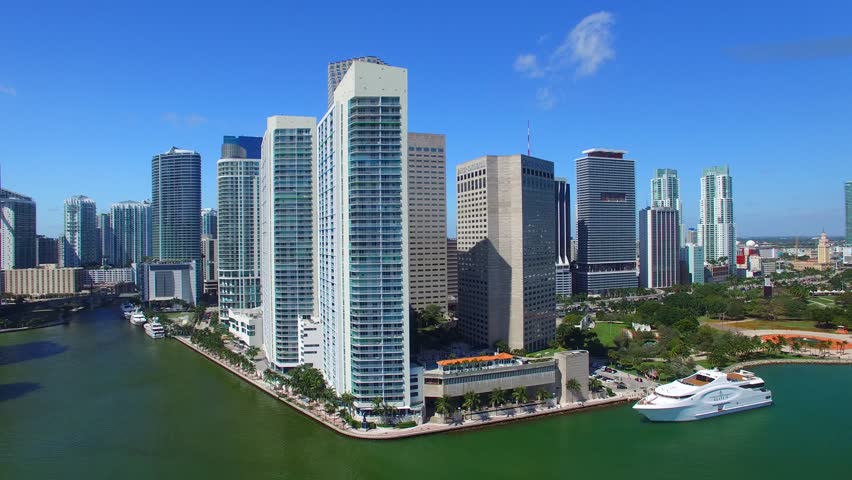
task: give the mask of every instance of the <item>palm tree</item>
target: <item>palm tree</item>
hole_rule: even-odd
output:
[[[512,398],[515,400],[516,404],[520,404],[525,403],[528,401],[526,390],[524,387],[518,387],[513,390],[512,394]]]
[[[779,335],[776,338],[776,342],[778,347],[778,351],[783,353],[783,348],[787,346],[787,339],[783,335]]]
[[[380,416],[383,414],[383,399],[379,397],[375,397],[372,401],[372,408],[371,412],[373,415]]]
[[[539,388],[536,394],[536,396],[537,400],[541,402],[549,399],[553,397],[553,394],[543,388]]]
[[[489,397],[489,404],[494,408],[504,403],[505,399],[504,391],[498,388],[494,388]]]
[[[479,397],[474,391],[470,391],[464,394],[463,408],[471,412],[479,407]]]
[[[341,403],[345,406],[350,417],[352,417],[352,409],[354,404],[355,398],[353,394],[349,392],[344,392],[340,397]]]
[[[257,346],[252,346],[246,349],[246,355],[249,359],[253,361],[257,356],[259,354],[260,350]]]
[[[845,352],[847,346],[849,342],[845,340],[841,341],[839,346],[840,352],[840,356],[842,356]]]
[[[435,405],[435,412],[445,417],[453,412],[453,407],[451,399],[448,395],[444,395],[437,399]]]
[[[797,340],[793,340],[791,343],[791,347],[793,351],[797,354],[801,352],[802,348],[802,346],[801,342]]]
[[[577,379],[571,377],[566,383],[566,389],[571,392],[572,396],[572,401],[576,401],[576,397],[581,391],[581,385]]]

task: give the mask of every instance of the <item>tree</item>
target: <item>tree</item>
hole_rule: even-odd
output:
[[[372,408],[371,413],[376,416],[381,416],[383,413],[383,409],[384,403],[381,397],[376,397],[372,399]]]
[[[516,387],[512,392],[512,397],[515,401],[516,404],[520,404],[527,403],[528,399],[526,389],[523,387]]]
[[[499,340],[495,342],[494,347],[497,352],[501,353],[505,353],[509,352],[509,348],[507,342],[503,340]]]
[[[246,349],[246,355],[250,360],[254,360],[260,352],[259,348],[255,346],[252,346]]]
[[[536,393],[536,399],[539,401],[544,401],[549,399],[553,397],[552,393],[543,388],[539,388]]]
[[[348,392],[344,392],[340,397],[341,403],[345,406],[348,413],[351,418],[352,415],[352,409],[354,405],[355,397],[352,393]]]
[[[492,391],[489,397],[489,404],[494,408],[504,403],[505,399],[503,390],[495,387]]]
[[[572,397],[572,401],[576,401],[577,396],[581,393],[582,386],[576,378],[570,378],[566,383],[566,389],[571,393]]]
[[[420,328],[432,327],[440,324],[444,317],[442,310],[438,305],[430,304],[425,307],[423,311],[419,312],[418,316],[418,320]]]
[[[474,391],[470,391],[464,394],[463,405],[462,403],[463,408],[469,412],[471,412],[479,407],[479,397]]]
[[[453,407],[451,399],[448,395],[444,395],[437,399],[435,405],[435,412],[446,417],[447,416],[453,413]]]

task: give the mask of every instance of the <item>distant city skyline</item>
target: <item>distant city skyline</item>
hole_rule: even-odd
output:
[[[234,13],[213,9],[202,22],[180,23],[182,36],[150,38],[150,28],[163,22],[158,8],[132,10],[134,22],[123,24],[121,33],[111,29],[130,13],[129,6],[55,5],[52,17],[39,14],[41,6],[24,2],[9,6],[0,39],[9,52],[0,75],[0,128],[11,134],[4,146],[3,187],[30,195],[38,205],[38,233],[55,237],[62,232],[62,200],[80,192],[96,201],[104,213],[109,205],[128,199],[149,200],[148,174],[150,154],[176,144],[202,154],[202,206],[216,208],[216,164],[223,133],[262,136],[267,116],[291,112],[320,117],[326,104],[328,61],[371,55],[410,69],[411,130],[447,134],[447,170],[484,152],[507,153],[527,150],[527,121],[531,121],[531,154],[555,161],[555,174],[576,185],[572,153],[593,146],[619,145],[636,159],[637,212],[649,197],[648,180],[657,168],[677,168],[681,182],[684,227],[696,226],[701,169],[724,162],[730,165],[739,182],[737,224],[740,238],[774,235],[818,235],[824,229],[832,238],[844,233],[844,175],[852,150],[845,138],[851,124],[846,111],[850,96],[845,80],[852,70],[842,53],[821,47],[819,41],[848,36],[849,5],[820,5],[794,12],[775,8],[768,2],[753,2],[736,12],[737,29],[730,30],[731,9],[704,10],[689,4],[668,6],[665,18],[639,4],[617,4],[600,13],[588,5],[554,4],[535,9],[493,7],[488,22],[468,22],[466,12],[448,20],[441,8],[417,11],[401,5],[398,15],[416,14],[418,22],[389,22],[381,32],[364,32],[360,22],[390,16],[391,12],[365,10],[330,19],[317,4],[294,11],[273,4],[260,15],[240,14],[255,27],[241,36],[222,36],[208,25],[228,23]],[[328,19],[327,33],[314,40],[310,50],[279,65],[264,65],[264,46],[270,41],[295,42],[310,34],[310,19]],[[184,58],[193,58],[193,72],[162,83],[155,74],[171,70]],[[595,48],[582,51],[568,33],[591,24]],[[801,175],[801,163],[814,155],[814,144],[829,151],[818,168]],[[448,178],[448,226],[453,236],[455,184]],[[242,64],[240,76],[220,75],[223,61]],[[64,88],[50,81],[48,64],[62,69]],[[683,35],[683,27],[701,21],[704,35]],[[493,26],[514,26],[511,36],[494,39]],[[43,118],[55,119],[49,142],[43,142]],[[477,62],[448,61],[444,51],[452,51]],[[268,95],[280,81],[287,81],[287,94]],[[64,42],[58,50],[42,32],[46,29]],[[273,27],[285,16],[293,27],[283,33]],[[116,61],[127,51],[140,52],[129,62]],[[434,36],[435,23],[447,26],[443,35]],[[98,148],[92,149],[91,132],[98,132]],[[74,23],[61,20],[73,12],[78,18]],[[191,7],[172,6],[188,16]]]

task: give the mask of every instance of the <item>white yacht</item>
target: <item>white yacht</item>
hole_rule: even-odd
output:
[[[751,372],[743,370],[733,373],[726,373],[715,370],[702,370],[690,376],[665,385],[658,386],[652,393],[635,404],[633,408],[650,420],[659,422],[692,421],[772,405],[772,393],[765,388],[764,381]]]
[[[165,337],[165,330],[162,324],[153,320],[152,322],[146,323],[143,328],[144,328],[146,334],[152,338],[156,339]]]
[[[120,306],[123,316],[126,318],[130,318],[134,310],[134,308],[133,304],[129,303],[125,303]]]
[[[134,311],[130,318],[130,323],[134,325],[141,325],[146,324],[147,320],[144,314],[140,311]]]

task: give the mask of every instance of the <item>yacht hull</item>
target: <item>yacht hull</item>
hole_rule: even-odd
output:
[[[712,405],[695,405],[679,407],[665,408],[650,408],[637,404],[633,408],[652,422],[681,422],[701,420],[763,407],[771,406],[773,402],[771,398],[769,399],[757,400],[750,402],[731,402],[730,404]]]

